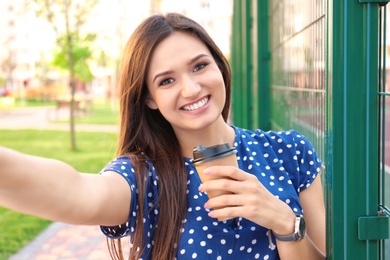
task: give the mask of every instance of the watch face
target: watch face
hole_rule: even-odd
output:
[[[299,228],[300,237],[303,238],[304,238],[306,231],[306,226],[305,219],[302,217],[300,217]]]

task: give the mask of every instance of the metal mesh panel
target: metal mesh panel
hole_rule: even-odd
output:
[[[272,65],[271,73],[272,129],[296,129],[309,138],[319,154],[323,159],[324,151],[325,114],[326,96],[325,71],[325,27],[326,23],[325,14],[326,0],[300,0],[296,1],[282,0],[270,0],[271,49]]]

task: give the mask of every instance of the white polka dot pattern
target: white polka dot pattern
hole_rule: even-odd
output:
[[[298,198],[299,192],[309,187],[320,171],[321,162],[308,139],[295,131],[275,132],[265,132],[260,130],[250,131],[234,127],[236,134],[235,146],[237,150],[237,157],[239,167],[249,173],[254,174],[265,187],[277,197],[289,205],[296,214],[302,214],[302,208]],[[189,158],[184,158],[187,175],[187,216],[183,221],[182,234],[177,249],[176,259],[239,259],[279,259],[276,248],[269,244],[267,233],[268,230],[254,223],[243,218],[220,222],[207,216],[208,211],[203,206],[208,199],[206,194],[199,192],[198,188],[201,182]],[[104,170],[115,171],[125,177],[129,184],[132,192],[132,199],[129,219],[128,223],[114,227],[101,227],[103,233],[109,237],[116,238],[134,234],[138,204],[135,176],[131,163],[127,157],[118,157],[109,164]],[[148,187],[145,197],[144,212],[148,212],[143,221],[144,226],[147,237],[143,259],[147,259],[146,255],[153,246],[153,235],[156,228],[158,213],[158,205],[156,205],[158,190],[158,179],[153,167],[149,162]]]

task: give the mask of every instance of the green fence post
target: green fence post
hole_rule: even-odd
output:
[[[238,1],[236,0],[234,2],[233,24],[232,43],[232,61],[233,79],[232,102],[233,120],[234,124],[246,128],[253,128],[252,118],[253,120],[252,93],[252,75],[251,26],[252,21],[251,16],[251,0]]]
[[[240,90],[243,75],[240,66],[242,62],[242,56],[239,50],[239,46],[241,46],[241,21],[240,23],[241,17],[241,6],[240,1],[235,0],[233,4],[232,32],[232,42],[231,61],[230,61],[232,69],[232,107],[231,112],[232,110],[232,117],[235,125],[241,125],[240,119],[240,115],[242,114],[242,107],[240,103],[242,94]]]
[[[270,117],[271,115],[270,92],[270,62],[271,56],[269,46],[270,37],[269,30],[268,1],[258,0],[257,3],[257,11],[258,19],[257,26],[258,30],[257,37],[258,50],[257,65],[257,71],[256,71],[258,79],[258,86],[253,86],[258,88],[257,93],[257,100],[258,104],[257,119],[258,127],[264,130],[271,130],[271,121]]]
[[[375,221],[368,221],[358,218],[378,215],[378,121],[377,96],[378,74],[378,4],[362,4],[358,1],[344,0],[328,0],[328,108],[327,153],[328,151],[326,184],[327,198],[327,243],[328,259],[379,259],[378,251],[379,245],[378,240],[360,240],[359,235],[368,237],[372,235],[364,231],[370,223],[379,223]],[[359,221],[361,225],[359,231]]]

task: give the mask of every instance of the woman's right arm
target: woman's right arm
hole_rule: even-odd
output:
[[[121,224],[128,220],[131,198],[130,187],[124,178],[115,172],[107,172],[101,175],[93,174],[82,174],[66,163],[56,160],[24,154],[4,147],[0,147],[0,205],[20,212],[56,221],[74,224],[89,225],[102,225],[111,226]]]

